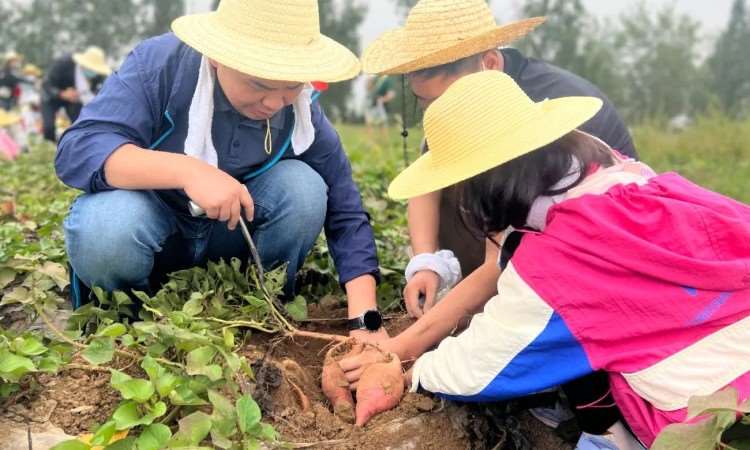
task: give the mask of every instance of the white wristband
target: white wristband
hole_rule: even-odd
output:
[[[441,250],[435,253],[424,253],[416,255],[412,258],[407,266],[405,273],[406,279],[408,283],[419,271],[429,270],[435,272],[440,279],[440,285],[438,291],[451,288],[457,284],[462,277],[460,263],[451,250]]]

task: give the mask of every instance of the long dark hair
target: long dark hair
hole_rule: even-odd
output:
[[[558,195],[578,185],[585,178],[587,169],[594,163],[607,168],[613,164],[613,158],[609,149],[604,143],[583,133],[573,131],[550,144],[483,173],[457,185],[461,220],[468,228],[479,235],[492,239],[491,236],[512,226],[517,229],[525,228],[531,206],[538,197]],[[574,157],[580,164],[580,175],[572,184],[553,191],[553,187],[572,172],[574,167]]]

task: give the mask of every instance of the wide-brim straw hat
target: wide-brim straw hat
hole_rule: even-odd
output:
[[[86,69],[87,69],[101,75],[107,76],[111,74],[112,70],[106,60],[106,56],[104,52],[101,48],[94,46],[88,48],[82,53],[74,53],[73,56],[75,63]]]
[[[424,121],[425,136],[430,150],[397,176],[390,185],[388,195],[395,199],[405,199],[437,191],[473,177],[551,143],[572,131],[593,117],[602,108],[603,100],[593,97],[567,97],[534,103],[510,76],[499,71],[489,70],[466,76],[458,80],[426,110]]]
[[[37,66],[33,64],[27,64],[22,68],[22,73],[29,76],[41,77],[43,73],[41,69]]]
[[[4,127],[16,124],[16,123],[20,122],[21,118],[18,114],[12,113],[0,108],[0,127]]]
[[[486,51],[506,45],[524,36],[545,21],[544,17],[531,18],[500,26],[498,25],[486,0],[421,0],[413,7],[408,16],[404,27],[387,32],[366,48],[362,58],[363,71],[367,73],[386,74],[404,74],[453,62]]]
[[[222,0],[216,12],[184,16],[176,19],[172,24],[172,30],[184,42],[205,56],[245,74],[264,79],[281,81],[304,82],[318,81],[333,82],[351,79],[360,73],[359,59],[344,46],[320,33],[319,14],[317,0]]]

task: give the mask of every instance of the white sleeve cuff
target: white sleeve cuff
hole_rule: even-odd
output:
[[[419,271],[429,270],[434,272],[440,277],[440,286],[438,291],[454,287],[462,278],[460,263],[451,250],[441,250],[435,253],[424,253],[414,256],[406,267],[405,276],[408,283]]]

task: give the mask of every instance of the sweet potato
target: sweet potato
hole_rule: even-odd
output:
[[[325,395],[329,400],[333,408],[334,414],[342,419],[350,422],[354,421],[355,406],[349,383],[346,378],[344,372],[337,362],[349,355],[354,355],[362,351],[363,346],[353,341],[348,341],[339,344],[331,348],[326,355],[322,372],[322,388]]]
[[[400,360],[396,354],[383,354],[384,361],[369,365],[364,371],[358,383],[356,391],[356,426],[363,426],[374,416],[380,413],[391,409],[398,405],[404,393],[404,384]]]

